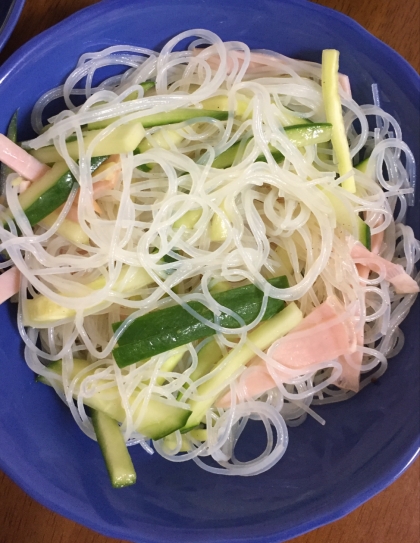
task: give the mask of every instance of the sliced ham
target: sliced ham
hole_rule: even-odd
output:
[[[346,309],[336,297],[330,296],[327,300],[315,309],[291,332],[274,343],[268,350],[268,355],[280,365],[275,369],[281,379],[285,373],[284,368],[306,371],[312,365],[334,360],[341,356],[350,355],[356,351],[357,346],[355,329],[353,323],[354,316]],[[238,400],[251,398],[262,394],[276,385],[268,370],[265,362],[260,360],[251,366],[241,375],[238,385],[240,389]],[[344,359],[342,376],[345,381],[353,379],[353,368]],[[219,399],[215,406],[222,407],[230,406],[230,392]]]
[[[384,274],[386,280],[394,285],[396,292],[406,294],[419,292],[419,286],[415,280],[407,274],[402,266],[391,262],[370,251],[359,242],[354,242],[351,248],[351,256],[356,264],[360,264],[380,274]]]
[[[360,350],[356,350],[355,352],[348,355],[343,355],[338,358],[339,361],[345,369],[335,384],[341,388],[358,392],[360,387],[360,374],[363,358],[363,352]],[[372,253],[379,254],[382,244],[384,236],[384,230],[371,236],[371,249]],[[370,272],[370,268],[361,264],[356,264],[359,277],[365,281],[368,279]],[[359,324],[359,327],[356,332],[356,339],[358,347],[363,347],[364,343],[364,322]],[[360,318],[360,314],[355,316]]]
[[[383,230],[377,233],[376,233],[371,236],[371,252],[378,255],[380,253],[384,237],[384,235],[385,231]]]
[[[384,230],[372,236],[371,245],[371,252],[359,243],[354,243],[351,250],[351,256],[355,260],[358,273],[361,279],[367,280],[371,270],[381,273],[385,273],[385,278],[394,285],[396,292],[405,293],[419,292],[419,287],[415,280],[410,277],[401,266],[390,262],[379,256],[384,236]],[[353,354],[340,356],[338,360],[346,370],[341,376],[336,384],[342,388],[358,392],[359,386],[360,369],[362,364],[363,354],[362,350],[356,350]],[[357,345],[363,348],[364,342],[364,323],[361,323],[356,333]]]
[[[335,359],[340,355],[354,353],[356,346],[356,341],[353,323],[353,317],[335,296],[329,296],[327,300],[315,309],[291,332],[273,344],[268,351],[269,356],[284,366],[293,369],[304,369],[311,365]]]
[[[240,377],[239,383],[237,384],[240,392],[236,402],[247,400],[258,397],[273,388],[277,386],[274,380],[269,373],[266,365],[264,361],[260,360],[245,369],[245,370]],[[218,399],[215,405],[220,408],[228,408],[231,404],[231,392],[229,391],[224,395]]]
[[[0,304],[7,300],[17,293],[19,292],[20,282],[20,272],[16,267],[12,267],[5,272],[0,275]]]
[[[93,208],[96,213],[100,215],[102,213],[102,209],[96,201],[99,198],[103,196],[106,191],[114,189],[118,181],[121,171],[120,167],[111,170],[103,180],[93,183],[93,189],[92,193],[93,199]],[[72,205],[66,218],[72,221],[78,223],[78,212],[77,208],[80,194],[80,190],[78,190]],[[95,173],[96,176],[103,171],[111,168],[111,166],[117,165],[119,161],[118,155],[112,155],[109,159],[102,164]],[[64,205],[59,208],[59,212],[63,209]]]
[[[49,170],[48,166],[40,162],[27,152],[1,133],[0,135],[0,161],[27,180],[34,181],[40,178]]]

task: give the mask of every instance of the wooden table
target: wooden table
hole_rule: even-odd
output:
[[[419,458],[400,479],[380,494],[343,519],[295,539],[291,543],[417,543],[420,539],[419,487],[420,469]],[[124,543],[97,534],[48,510],[31,499],[7,477],[0,473],[0,543]],[[411,63],[416,70],[420,71],[419,31],[420,25],[418,0],[314,0],[319,4],[336,9],[350,16],[375,35],[395,49]],[[0,64],[27,40],[78,10],[92,4],[98,0],[27,0],[20,20],[8,44],[0,55]]]

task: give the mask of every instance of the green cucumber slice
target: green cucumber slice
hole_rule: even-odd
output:
[[[131,123],[117,127],[97,144],[92,153],[92,157],[98,157],[108,155],[133,152],[138,146],[144,135],[144,130],[141,124],[132,122]],[[31,151],[31,154],[40,161],[46,164],[51,164],[57,162],[62,161],[63,157],[59,154],[55,146],[53,145]],[[79,150],[78,141],[69,139],[67,142],[67,149],[71,158],[75,160],[79,159]],[[100,134],[102,130],[94,130],[86,132],[83,138],[84,144],[84,148],[88,147],[96,136]]]
[[[369,225],[365,222],[359,217],[357,217],[358,227],[358,238],[361,243],[369,250],[371,250],[371,231]]]
[[[136,473],[130,456],[118,423],[113,419],[100,411],[92,410],[92,422],[100,449],[103,455],[108,473],[113,487],[116,488],[121,488],[132,485],[136,483]]]
[[[177,305],[149,313],[135,320],[120,337],[118,341],[118,347],[114,348],[113,355],[120,368],[151,357],[196,340],[214,335],[215,331],[198,320],[181,306]],[[250,323],[256,318],[260,310],[263,297],[263,293],[255,285],[248,285],[213,295],[216,301],[241,316],[245,323]],[[283,309],[285,303],[281,300],[269,298],[263,320],[269,319]],[[202,316],[209,320],[214,320],[214,313],[199,302],[191,302],[187,304]],[[237,320],[223,312],[219,317],[219,324],[228,328],[238,328]],[[278,288],[288,288],[288,282],[286,276],[268,280],[272,285]],[[115,332],[122,323],[118,322],[112,325]]]
[[[298,147],[302,147],[315,144],[324,143],[331,140],[332,130],[332,125],[329,123],[314,123],[310,124],[305,124],[293,125],[285,127],[284,130],[290,141]]]
[[[366,173],[367,167],[369,161],[369,157],[363,160],[356,165],[355,168],[356,169],[363,173]]]
[[[181,108],[172,111],[150,115],[144,117],[138,120],[144,128],[149,128],[157,126],[180,123],[192,119],[197,119],[197,123],[199,119],[208,118],[212,118],[223,121],[228,119],[229,112],[217,110],[199,109],[187,109]],[[88,124],[88,129],[93,130],[102,129],[108,126],[117,119],[115,118],[94,122]]]
[[[67,201],[69,195],[73,187],[77,182],[64,162],[58,162],[42,177],[36,183],[32,183],[25,192],[19,195],[19,201],[31,225],[37,224]],[[102,156],[93,158],[91,162],[91,172],[95,171],[108,157]]]
[[[190,378],[192,381],[196,381],[211,371],[215,366],[219,362],[223,356],[222,352],[219,346],[215,340],[212,339],[202,347],[198,353],[198,360],[196,369],[191,373]],[[182,397],[182,392],[179,392],[177,398],[179,401]],[[185,390],[188,388],[188,384],[184,385]]]
[[[302,147],[310,145],[324,143],[330,141],[332,130],[332,125],[328,123],[314,123],[310,124],[303,124],[288,126],[283,129],[291,142],[298,147]],[[237,154],[241,141],[234,144],[229,148],[218,156],[213,162],[212,167],[222,169],[232,166]],[[275,161],[278,163],[284,159],[284,155],[277,149],[270,145],[269,147]],[[256,161],[266,162],[266,157],[262,154],[257,157]]]
[[[152,394],[146,409],[143,419],[136,428],[137,431],[146,437],[155,440],[160,439],[184,426],[186,421],[190,415],[190,411],[181,406],[179,407],[165,403],[159,396]],[[118,394],[117,387],[103,391],[99,391],[92,396],[84,400],[85,405],[99,411],[105,413],[112,418],[121,423],[125,423],[125,412]],[[72,379],[81,371],[86,369],[90,364],[85,360],[74,359],[73,369],[70,379]],[[61,376],[62,372],[62,361],[60,360],[49,365],[48,369]],[[133,419],[136,420],[139,416],[143,404],[141,401],[134,410]],[[44,376],[38,376],[37,381],[51,386],[50,382]],[[74,393],[74,399],[78,395],[80,383],[75,386]],[[55,381],[54,386],[63,389],[61,382]],[[135,402],[136,398],[133,394],[129,400],[132,405]],[[88,372],[83,375],[86,377],[91,374]]]
[[[337,196],[325,188],[321,189],[329,200],[335,211],[337,223],[354,236],[354,238],[359,240],[369,251],[371,247],[371,234],[369,225],[362,220],[360,216],[353,211],[348,209]]]

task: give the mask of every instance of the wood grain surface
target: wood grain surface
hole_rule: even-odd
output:
[[[384,491],[341,520],[295,539],[289,543],[418,543],[420,539],[419,485],[420,477],[420,458],[397,481]],[[31,499],[5,475],[0,473],[0,543],[125,543],[98,534],[48,510]],[[406,58],[416,70],[420,70],[419,31],[420,25],[419,14],[420,2],[415,0],[314,0],[319,4],[338,10],[351,17]],[[95,0],[26,0],[20,20],[9,41],[0,56],[1,65],[15,50],[29,39],[78,10],[95,3]]]

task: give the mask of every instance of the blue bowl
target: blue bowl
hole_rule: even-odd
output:
[[[2,50],[14,28],[16,25],[25,2],[25,0],[2,0],[0,7],[0,51]]]
[[[403,326],[406,336],[406,345],[377,384],[368,387],[350,401],[317,409],[328,423],[324,428],[311,419],[290,432],[290,447],[284,459],[268,472],[249,478],[213,476],[190,463],[173,465],[154,454],[151,458],[139,448],[132,449],[139,480],[136,486],[121,490],[111,489],[98,446],[80,433],[67,410],[47,387],[35,384],[33,375],[23,361],[22,346],[15,324],[15,312],[9,304],[1,306],[0,355],[2,370],[0,382],[0,467],[36,500],[57,512],[108,536],[139,542],[222,542],[263,543],[284,541],[343,516],[393,482],[414,459],[419,449],[419,405],[420,305],[418,300]],[[82,53],[119,43],[133,44],[159,48],[168,38],[186,29],[200,27],[216,31],[224,40],[244,40],[253,48],[269,48],[297,58],[320,61],[322,48],[338,48],[341,52],[341,70],[350,75],[355,98],[362,103],[371,101],[371,83],[379,83],[383,105],[402,125],[404,137],[419,160],[419,77],[400,56],[343,15],[302,0],[214,0],[188,1],[154,0],[112,0],[97,4],[73,16],[31,41],[4,64],[0,72],[0,131],[4,132],[14,109],[20,108],[21,134],[30,135],[29,114],[36,99],[45,91],[62,82]],[[420,236],[419,190],[415,207],[409,210],[408,221]],[[261,435],[257,424],[246,447],[254,453]]]

